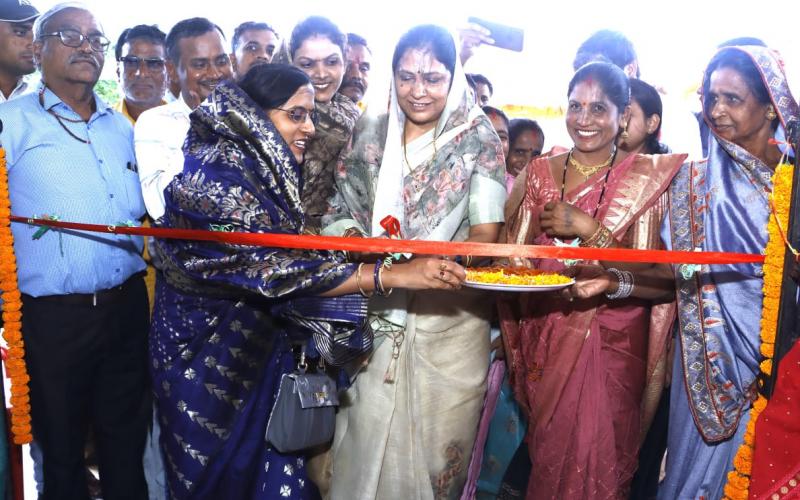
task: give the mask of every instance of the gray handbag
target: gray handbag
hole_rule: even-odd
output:
[[[305,357],[303,353],[297,371],[283,375],[277,396],[269,418],[265,438],[275,449],[282,453],[290,453],[313,447],[330,441],[333,437],[335,425],[335,407],[339,405],[336,382],[325,373],[305,374]]]

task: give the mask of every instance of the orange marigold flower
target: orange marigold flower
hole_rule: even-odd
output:
[[[749,489],[749,479],[735,471],[733,471],[728,474],[728,484],[730,484],[735,488],[744,492],[747,492]]]
[[[23,348],[19,347],[11,349],[8,350],[8,359],[24,359],[25,352]]]
[[[777,167],[773,176],[773,188],[771,208],[773,212],[767,223],[768,242],[765,251],[764,276],[762,289],[764,294],[760,326],[761,340],[760,352],[765,358],[760,364],[760,369],[765,373],[771,373],[776,336],[777,320],[782,282],[782,269],[786,248],[781,228],[787,228],[793,170],[793,165],[782,164]],[[735,499],[748,497],[749,483],[748,475],[751,473],[756,420],[768,403],[760,394],[750,410],[750,419],[747,425],[743,443],[739,448],[734,458],[734,470],[728,474],[728,481],[723,490],[727,498]]]
[[[2,315],[4,322],[7,324],[14,321],[21,321],[21,312],[18,311],[14,312],[9,311],[7,312],[4,311]]]
[[[10,399],[11,401],[12,406],[16,406],[21,405],[30,404],[30,400],[29,395],[25,394],[27,395],[12,395]]]
[[[12,384],[11,389],[11,394],[19,396],[29,394],[29,387],[25,384],[20,385],[16,385]]]
[[[23,405],[15,406],[10,409],[10,413],[13,415],[27,415],[30,410],[30,404],[27,404]]]
[[[32,434],[28,433],[29,434],[17,435],[15,434],[13,438],[13,442],[17,445],[21,445],[28,444],[32,442]]]

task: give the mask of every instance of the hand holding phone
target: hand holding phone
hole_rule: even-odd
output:
[[[496,47],[519,52],[523,51],[524,39],[524,32],[522,29],[502,24],[489,21],[475,17],[469,17],[468,22],[484,30],[483,34],[485,38],[481,39],[481,43],[485,43]]]

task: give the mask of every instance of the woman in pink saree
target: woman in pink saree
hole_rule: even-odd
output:
[[[585,299],[566,299],[563,295],[531,293],[499,300],[501,323],[514,394],[530,419],[526,438],[533,466],[526,494],[527,499],[596,498],[625,498],[637,464],[638,448],[662,391],[666,354],[674,311],[673,304],[652,304],[647,298],[648,284],[637,282],[635,295],[626,284],[625,270],[635,271],[635,266],[602,262],[603,267],[619,269],[617,292]],[[686,155],[625,155],[615,148],[620,135],[626,134],[630,95],[629,81],[618,67],[604,63],[591,63],[578,70],[569,85],[566,124],[574,145],[569,151],[533,160],[526,168],[524,185],[519,182],[506,207],[508,243],[544,245],[577,245],[600,248],[614,246],[645,249],[660,248],[659,232],[666,198],[664,193]],[[560,272],[573,262],[539,260],[528,263],[538,268]]]

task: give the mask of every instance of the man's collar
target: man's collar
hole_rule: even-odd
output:
[[[24,92],[28,85],[24,78],[25,77],[20,77],[17,82],[17,83],[8,96],[4,95],[0,90],[0,97],[4,98],[5,101],[9,100],[17,96],[22,94]]]
[[[57,96],[52,90],[47,87],[43,81],[38,86],[37,91],[41,96],[43,107],[48,110],[59,104],[64,104],[62,99]],[[109,105],[95,92],[92,93],[95,100],[97,114],[101,115],[113,110],[113,108]]]
[[[120,113],[124,116],[133,124],[137,121],[130,115],[126,99],[122,97],[113,108],[116,111]],[[154,107],[162,106],[168,103],[162,99],[159,105]]]
[[[177,109],[185,113],[186,115],[191,114],[192,110],[185,101],[182,96],[181,96],[170,104],[174,105],[176,110]]]

